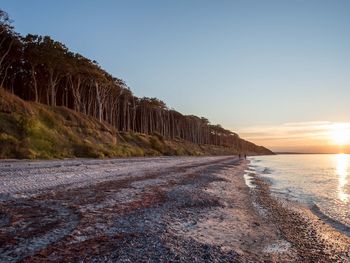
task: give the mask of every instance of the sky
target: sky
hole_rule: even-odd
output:
[[[334,127],[339,127],[350,137],[350,58],[350,0],[279,0],[273,1],[265,0],[223,1],[187,0],[110,1],[104,0],[50,1],[0,0],[0,7],[9,13],[16,31],[24,35],[28,33],[48,35],[65,44],[73,51],[95,60],[112,75],[124,79],[136,96],[157,97],[182,113],[206,117],[212,122],[239,133],[242,137],[277,151],[327,151],[335,145],[331,135]]]

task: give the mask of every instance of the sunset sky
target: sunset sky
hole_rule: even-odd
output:
[[[350,153],[350,123],[334,123],[325,121],[309,122],[286,123],[275,125],[264,125],[250,126],[246,128],[241,128],[240,133],[242,137],[255,142],[261,145],[269,145],[269,147],[275,151],[284,151],[308,153]]]
[[[99,62],[102,67],[112,74],[125,80],[137,96],[157,97],[182,113],[207,117],[213,123],[219,123],[224,127],[239,133],[244,138],[271,148],[276,151],[336,152],[349,150],[350,116],[350,1],[295,0],[285,1],[206,1],[202,0],[166,1],[24,1],[2,0],[1,7],[12,17],[15,30],[24,35],[28,33],[48,35],[64,43],[72,50]],[[335,137],[344,137],[340,146]]]

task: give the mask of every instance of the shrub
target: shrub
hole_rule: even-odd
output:
[[[158,138],[159,137],[153,136],[151,136],[150,141],[151,147],[156,150],[160,152],[161,153],[163,153],[165,151],[164,146]]]

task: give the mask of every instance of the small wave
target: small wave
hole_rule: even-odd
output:
[[[256,172],[254,171],[256,170],[251,167],[247,167],[249,168],[244,171],[249,172]]]
[[[269,168],[265,167],[262,172],[262,174],[271,174],[273,170]]]
[[[276,184],[276,180],[270,177],[264,177],[263,180],[270,185],[275,185]]]
[[[253,182],[253,177],[249,174],[245,173],[243,176],[246,184],[250,189],[254,189],[256,187],[254,183]]]
[[[253,169],[256,172],[260,174],[270,174],[274,171],[271,168],[258,166],[250,166],[249,169]]]
[[[337,230],[345,234],[350,237],[350,226],[346,225],[347,224],[342,223],[335,219],[330,217],[321,211],[321,209],[316,205],[318,204],[314,203],[311,208],[311,211],[324,222],[330,225]]]

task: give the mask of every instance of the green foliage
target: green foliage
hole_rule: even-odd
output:
[[[194,144],[184,140],[179,139],[173,140],[167,140],[161,135],[156,133],[149,135],[133,132],[116,134],[112,127],[100,123],[94,119],[62,107],[50,107],[37,103],[29,102],[25,102],[14,96],[7,96],[6,92],[0,94],[3,100],[0,104],[0,158],[26,158],[33,159],[38,158],[43,159],[73,157],[101,158],[138,156],[183,155],[215,155],[236,154],[238,151],[231,147]],[[10,109],[7,105],[11,105]]]
[[[157,138],[160,142],[164,143],[165,138],[164,137],[164,136],[157,132],[155,132],[154,131],[153,136],[157,137]]]
[[[10,135],[4,133],[0,133],[0,158],[14,158],[18,155],[17,151],[18,145],[18,140],[14,137]]]
[[[152,148],[160,152],[161,153],[163,153],[164,149],[164,144],[158,139],[159,138],[155,136],[151,136],[150,139],[150,144]]]
[[[27,137],[30,133],[30,132],[34,125],[34,119],[33,119],[30,117],[22,115],[19,115],[17,119],[17,128],[20,135],[23,138]]]
[[[124,81],[113,76],[100,67],[98,63],[68,49],[64,44],[57,41],[48,36],[41,36],[29,34],[24,37],[15,32],[7,13],[0,9],[0,34],[1,38],[0,53],[2,70],[0,70],[2,86],[25,100],[38,102],[30,104],[7,94],[4,100],[0,97],[0,112],[13,113],[15,125],[14,130],[7,132],[19,140],[20,148],[31,149],[29,156],[36,156],[44,158],[69,156],[74,154],[92,156],[102,156],[142,154],[137,150],[131,150],[130,147],[138,147],[146,150],[143,154],[158,154],[173,155],[182,151],[169,145],[166,139],[175,137],[180,144],[184,140],[193,143],[193,147],[183,150],[183,154],[198,155],[206,151],[195,146],[200,143],[235,148],[240,151],[251,152],[272,153],[265,149],[243,140],[236,134],[218,125],[211,124],[208,119],[192,115],[185,115],[167,107],[164,102],[156,98],[139,98],[134,95]],[[114,127],[118,131],[134,131],[123,135],[123,142],[131,145],[127,148],[112,149],[116,142],[113,131]],[[136,132],[151,135],[142,139]],[[54,106],[62,106],[50,108],[42,106],[38,103]],[[80,150],[81,145],[89,147]],[[74,149],[73,145],[77,145],[78,149]],[[67,108],[75,110],[68,112]],[[95,120],[96,116],[100,123]],[[85,116],[78,112],[83,112]]]

